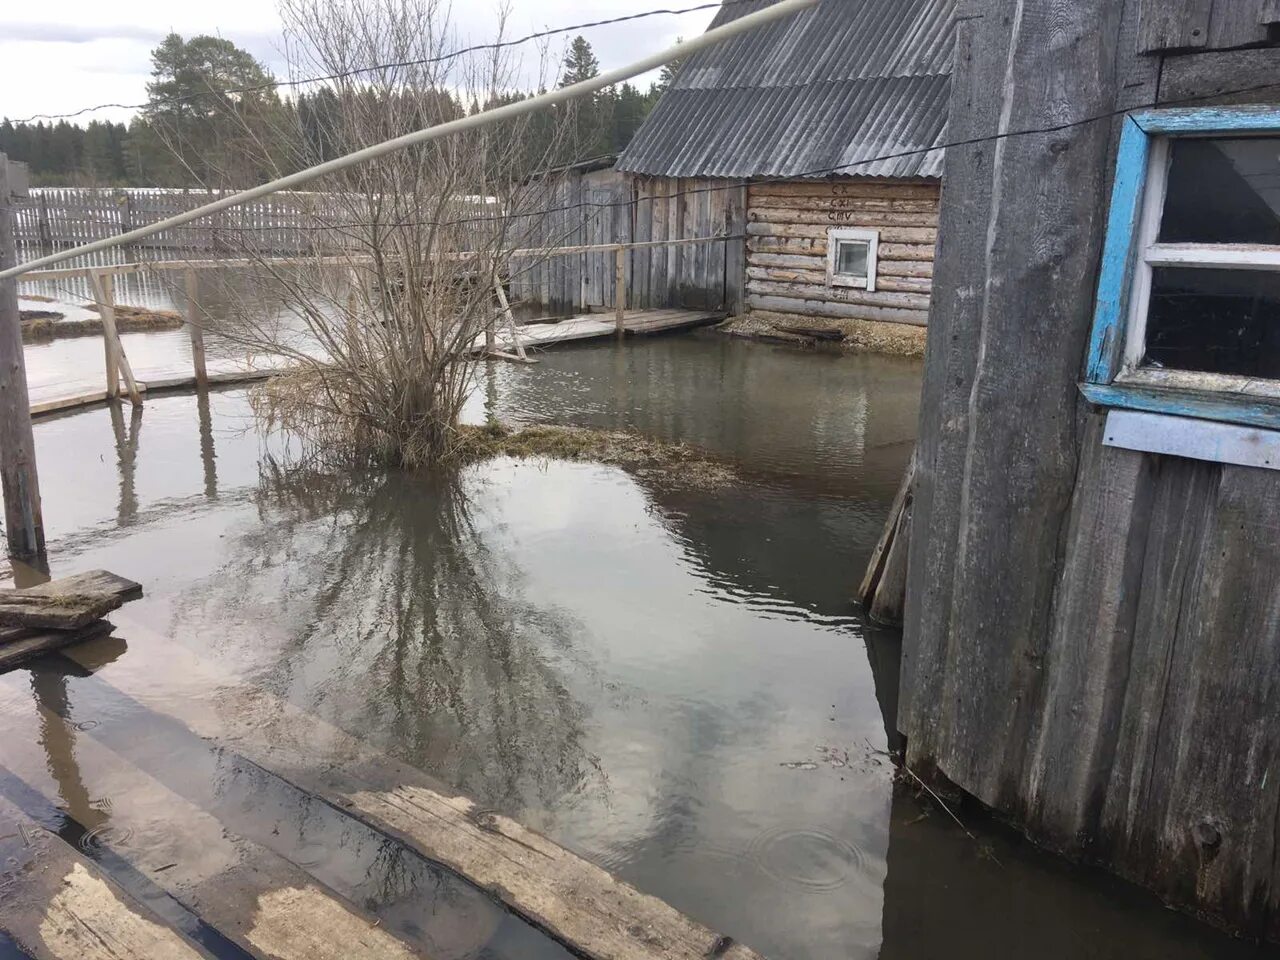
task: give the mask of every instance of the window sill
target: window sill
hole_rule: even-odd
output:
[[[1225,397],[1231,399],[1266,398],[1280,400],[1280,380],[1233,375],[1146,367],[1123,370],[1115,377],[1116,384],[1152,387]]]
[[[1280,430],[1280,397],[1261,396],[1234,392],[1226,392],[1135,382],[1130,379],[1110,385],[1083,383],[1078,386],[1085,399],[1098,406],[1134,410]],[[1168,373],[1172,371],[1143,371],[1143,373]],[[1138,372],[1126,375],[1131,379]]]

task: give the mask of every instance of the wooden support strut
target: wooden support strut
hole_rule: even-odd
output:
[[[495,291],[498,302],[503,311],[507,324],[507,329],[520,361],[529,362],[526,352],[521,340],[510,305],[500,279],[495,275],[494,279]],[[489,331],[494,328],[491,320]],[[490,353],[494,352],[491,348]]]
[[[99,307],[103,323],[104,347],[106,355],[107,392],[109,397],[119,396],[119,377],[123,374],[131,403],[136,406],[142,405],[141,391],[135,378],[118,333],[114,307],[114,278],[110,272],[86,271],[94,298]]]
[[[194,269],[184,271],[187,306],[187,321],[191,342],[192,357],[197,389],[205,389],[208,385],[208,378],[203,326],[203,318],[200,314],[197,297],[198,291],[198,277]]]
[[[0,488],[3,492],[5,531],[9,555],[23,559],[44,561],[45,541],[22,339],[16,281],[9,279],[0,282]],[[14,228],[13,194],[20,192],[10,182],[10,161],[0,152],[0,271],[16,264],[16,246]]]
[[[615,257],[615,296],[616,318],[616,330],[618,338],[623,338],[625,333],[626,288],[625,279],[627,246],[620,243],[616,248]]]

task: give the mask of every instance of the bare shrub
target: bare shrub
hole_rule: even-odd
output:
[[[553,178],[530,176],[560,158],[568,116],[552,112],[442,139],[344,170],[318,181],[311,193],[293,195],[306,224],[306,252],[280,259],[270,223],[242,224],[230,233],[253,267],[224,286],[232,317],[217,326],[226,338],[295,371],[273,381],[259,404],[265,415],[334,456],[374,457],[410,467],[457,456],[459,413],[469,393],[486,328],[500,318],[494,283],[511,269],[511,252],[534,243],[555,244],[541,223]],[[282,0],[287,55],[293,75],[336,77],[307,91],[288,113],[289,122],[253,132],[261,161],[270,161],[287,144],[291,166],[299,168],[519,97],[520,64],[506,48],[462,53],[445,5],[435,0]],[[492,41],[502,40],[508,14],[502,9],[495,17]],[[540,259],[537,253],[517,260],[517,269],[528,269]],[[392,64],[369,72],[370,64]]]

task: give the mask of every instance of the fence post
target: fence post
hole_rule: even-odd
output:
[[[16,279],[0,280],[0,489],[3,493],[6,537],[9,555],[44,563],[45,542],[19,311]],[[0,270],[17,264],[13,200],[15,194],[26,195],[20,170],[14,170],[11,184],[10,164],[4,154],[0,152]]]
[[[43,254],[53,253],[53,241],[48,209],[47,197],[42,193],[39,198],[38,209],[37,229],[39,242]]]
[[[620,243],[616,249],[615,258],[615,285],[616,333],[619,338],[623,338],[625,334],[626,286],[625,276],[626,258],[626,246]]]
[[[133,228],[133,219],[132,202],[130,194],[125,190],[121,190],[118,194],[117,206],[120,225],[120,233],[125,233],[130,232]]]
[[[195,269],[187,268],[185,272],[185,288],[187,303],[187,321],[191,342],[192,357],[197,388],[202,390],[208,387],[208,379],[203,331],[203,318],[198,315],[198,279]]]

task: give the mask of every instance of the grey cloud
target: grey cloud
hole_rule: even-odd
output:
[[[61,23],[0,23],[0,41],[17,41],[87,43],[99,40],[117,39],[153,42],[163,38],[167,31],[125,24],[106,26],[83,26]]]

